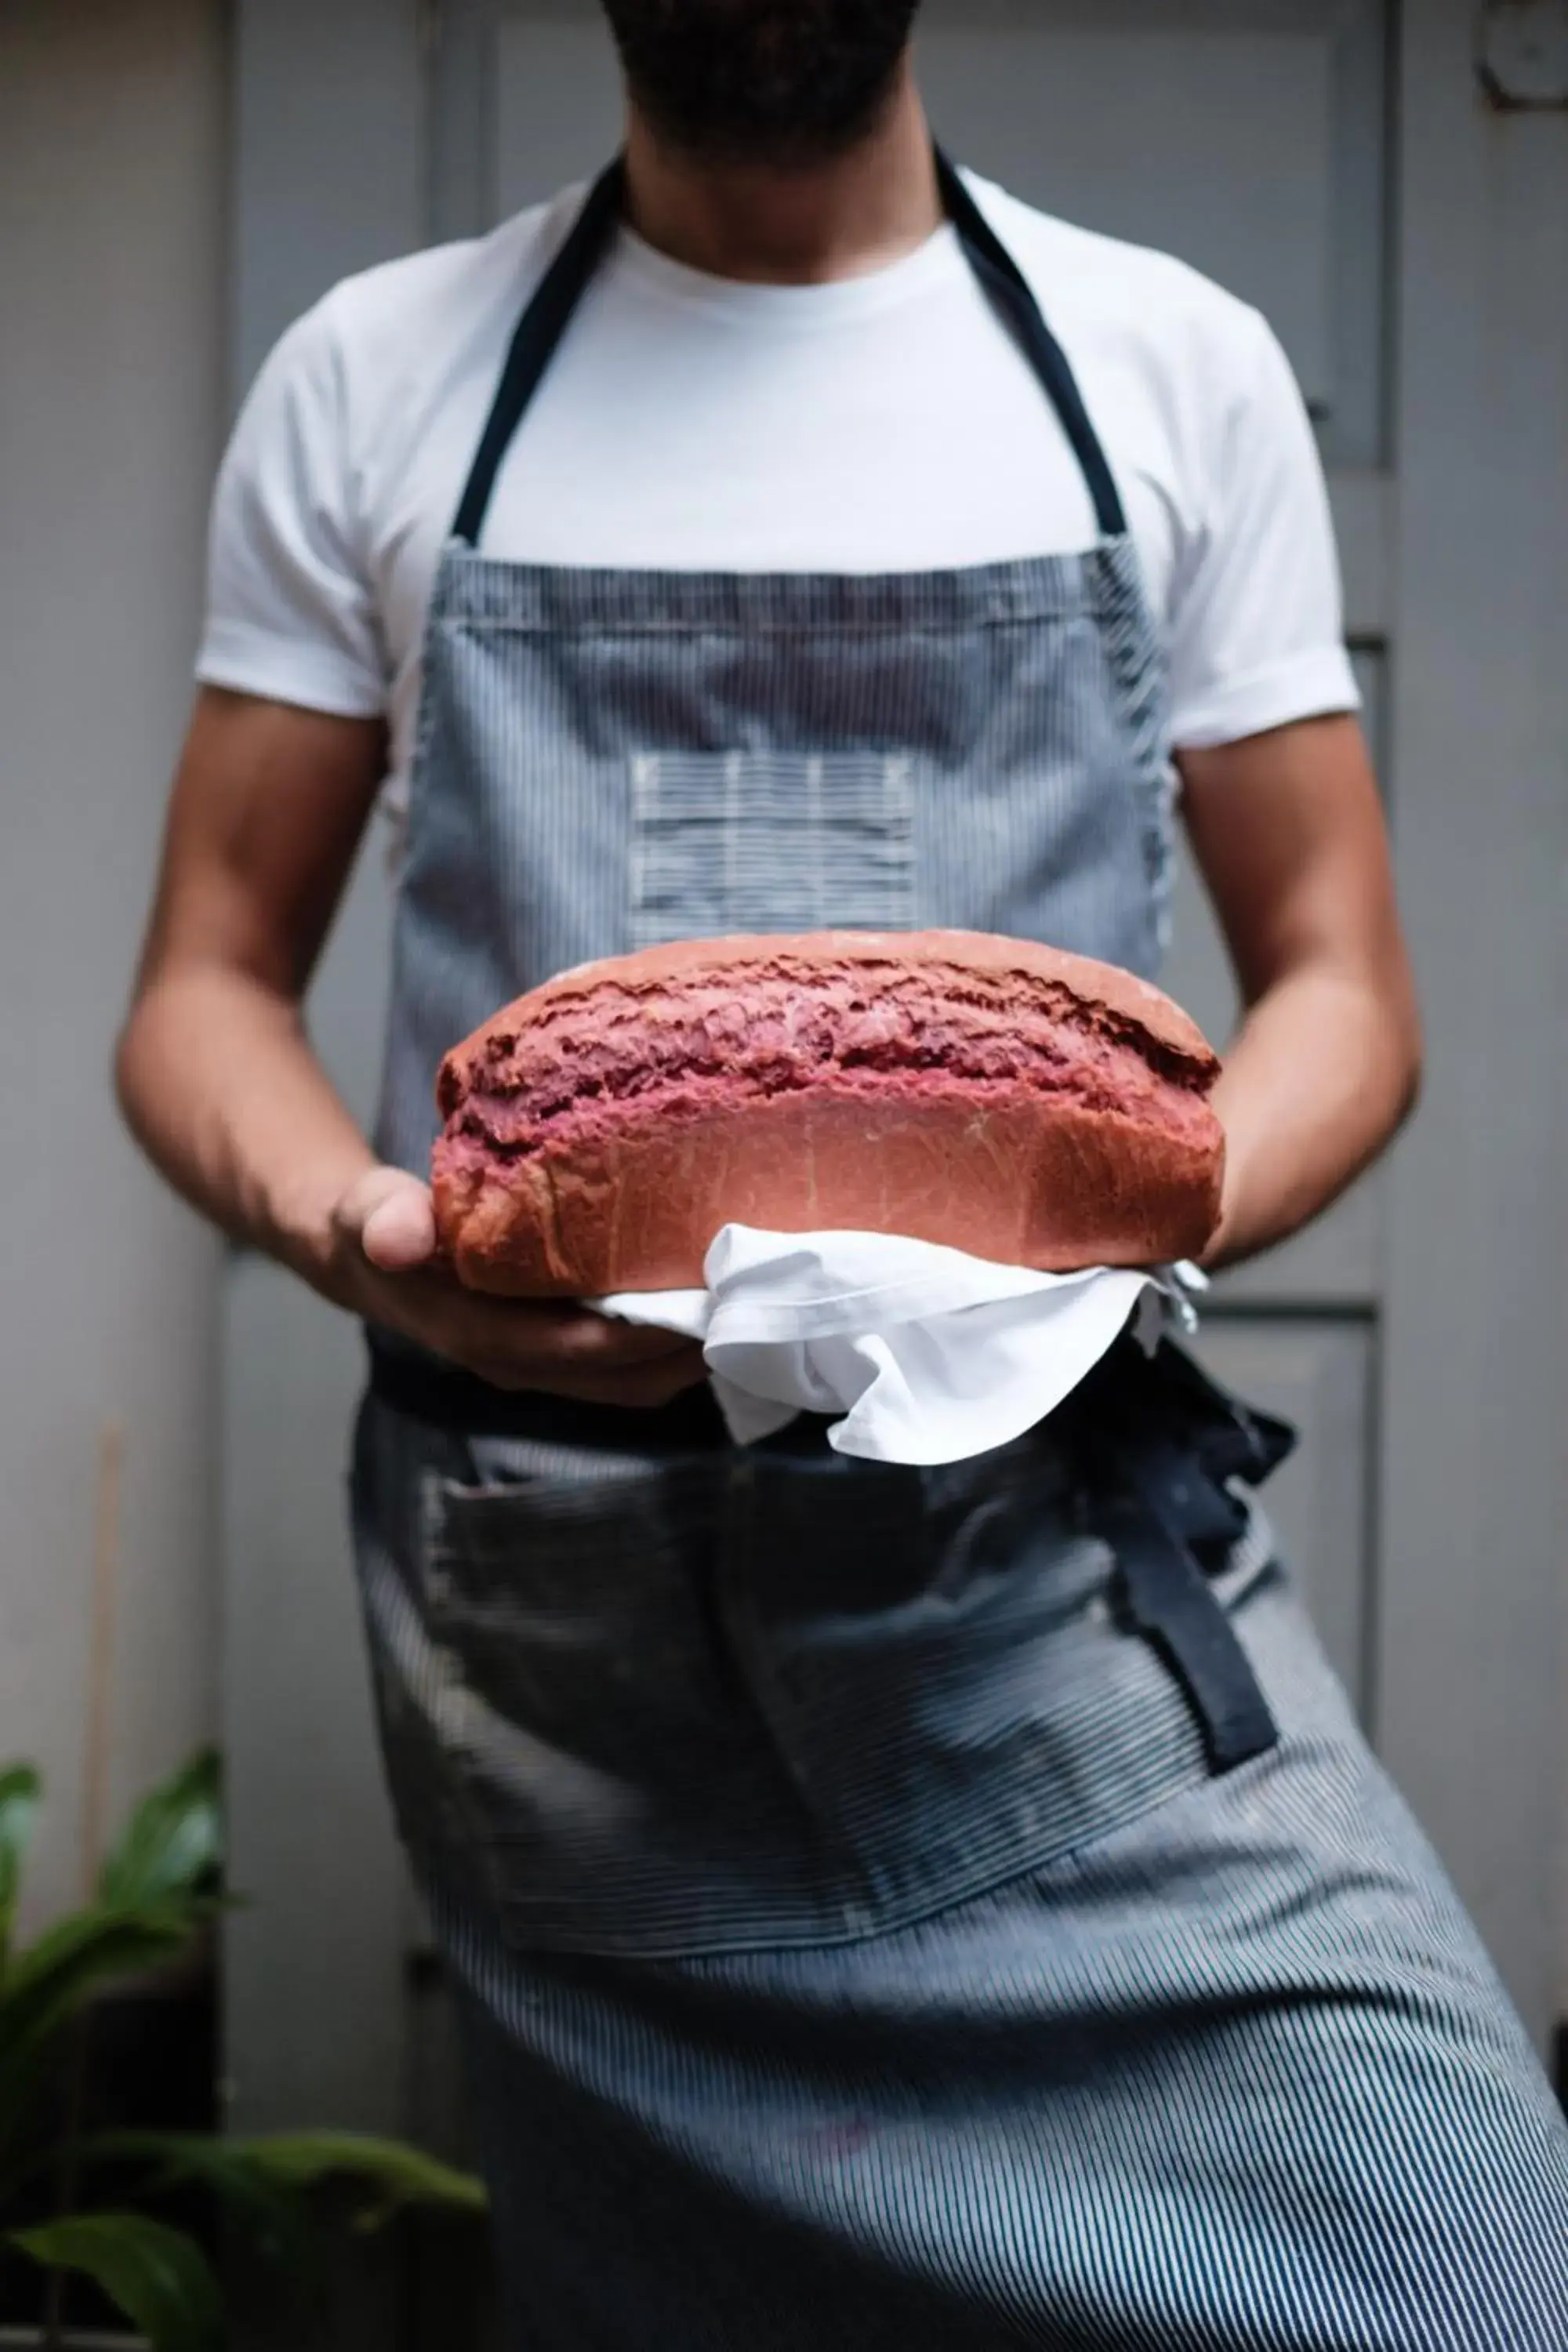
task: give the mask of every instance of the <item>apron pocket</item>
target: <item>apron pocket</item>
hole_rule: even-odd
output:
[[[637,949],[679,939],[750,932],[798,932],[841,928],[905,930],[914,927],[916,911],[912,764],[909,755],[866,752],[815,753],[772,749],[726,751],[643,752],[632,757],[631,940]]]
[[[432,1857],[437,1871],[474,1889],[517,1948],[682,1956],[740,1941],[821,1940],[859,1916],[853,1885],[762,1725],[745,1666],[736,1656],[723,1607],[728,1480],[722,1457],[472,1486],[437,1475],[427,1486],[422,1569],[427,1626],[450,1693],[432,1767],[450,1793],[449,1818],[460,1823],[461,1851]]]
[[[647,1711],[693,1706],[712,1687],[714,1664],[701,1598],[711,1567],[713,1516],[708,1466],[611,1460],[578,1475],[547,1473],[474,1486],[435,1475],[426,1486],[423,1580],[429,1624],[484,1706],[522,1732],[631,1768]]]

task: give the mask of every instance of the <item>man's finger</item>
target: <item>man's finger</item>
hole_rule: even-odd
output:
[[[447,1346],[457,1353],[479,1354],[527,1379],[566,1371],[611,1375],[619,1369],[662,1363],[689,1352],[700,1356],[697,1343],[671,1330],[612,1322],[582,1310],[494,1300],[471,1294],[441,1301]]]
[[[556,1392],[584,1402],[637,1409],[658,1409],[706,1378],[706,1366],[700,1351],[693,1343],[685,1343],[678,1356],[595,1374],[582,1369],[556,1373],[551,1384]],[[508,1373],[498,1384],[512,1388],[531,1385]]]
[[[635,1325],[610,1319],[584,1310],[567,1310],[549,1334],[545,1343],[553,1358],[595,1368],[651,1362],[670,1357],[697,1344],[685,1335],[658,1327]]]

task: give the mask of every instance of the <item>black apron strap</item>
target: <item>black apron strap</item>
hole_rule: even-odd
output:
[[[477,545],[500,467],[515,432],[613,236],[624,205],[624,160],[618,156],[595,180],[570,232],[519,320],[453,524],[451,536],[470,546]],[[969,264],[1012,332],[1055,410],[1084,475],[1102,538],[1122,538],[1128,528],[1119,490],[1065,352],[1047,325],[1029,283],[982,213],[952,162],[938,149],[935,160],[940,194]]]
[[[1128,1613],[1140,1633],[1163,1654],[1189,1695],[1215,1772],[1225,1773],[1277,1745],[1279,1729],[1238,1635],[1184,1534],[1183,1518],[1194,1473],[1192,1459],[1166,1442],[1157,1441],[1142,1449],[1136,1465],[1126,1463],[1127,1487],[1107,1499],[1100,1525],[1117,1557]]]
[[[1124,1337],[1063,1408],[1093,1484],[1095,1525],[1116,1556],[1124,1603],[1132,1624],[1162,1654],[1186,1691],[1215,1773],[1224,1773],[1276,1746],[1279,1729],[1236,1629],[1211,1584],[1247,1526],[1247,1511],[1229,1482],[1261,1483],[1294,1447],[1294,1432],[1234,1400],[1167,1339],[1150,1359],[1134,1340]]]
[[[625,164],[618,155],[594,183],[572,228],[519,320],[452,527],[452,537],[471,546],[477,545],[500,467],[519,424],[616,230],[623,206]]]
[[[940,149],[936,152],[938,181],[943,202],[974,273],[1005,320],[1050,400],[1077,457],[1090,493],[1101,537],[1122,538],[1128,530],[1123,505],[1102,446],[1091,423],[1066,353],[1047,326],[1035,295],[1021,270],[976,204],[955,167]]]

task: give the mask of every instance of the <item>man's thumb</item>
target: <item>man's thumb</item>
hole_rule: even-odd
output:
[[[393,1273],[408,1271],[427,1263],[436,1251],[437,1238],[430,1191],[416,1178],[401,1171],[383,1167],[370,1171],[351,1189],[339,1212],[342,1226],[356,1234],[365,1256],[376,1268]]]

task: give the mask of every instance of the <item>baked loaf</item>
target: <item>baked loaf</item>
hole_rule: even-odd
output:
[[[564,973],[505,1008],[444,1059],[437,1096],[446,1127],[434,1150],[433,1181],[440,1241],[464,1284],[510,1297],[574,1297],[700,1286],[706,1249],[726,1222],[777,1231],[849,1229],[897,1233],[1040,1270],[1163,1262],[1199,1253],[1217,1222],[1223,1135],[1208,1099],[1219,1066],[1194,1023],[1155,988],[1115,968],[1009,938],[938,931],[734,938],[660,947]]]

